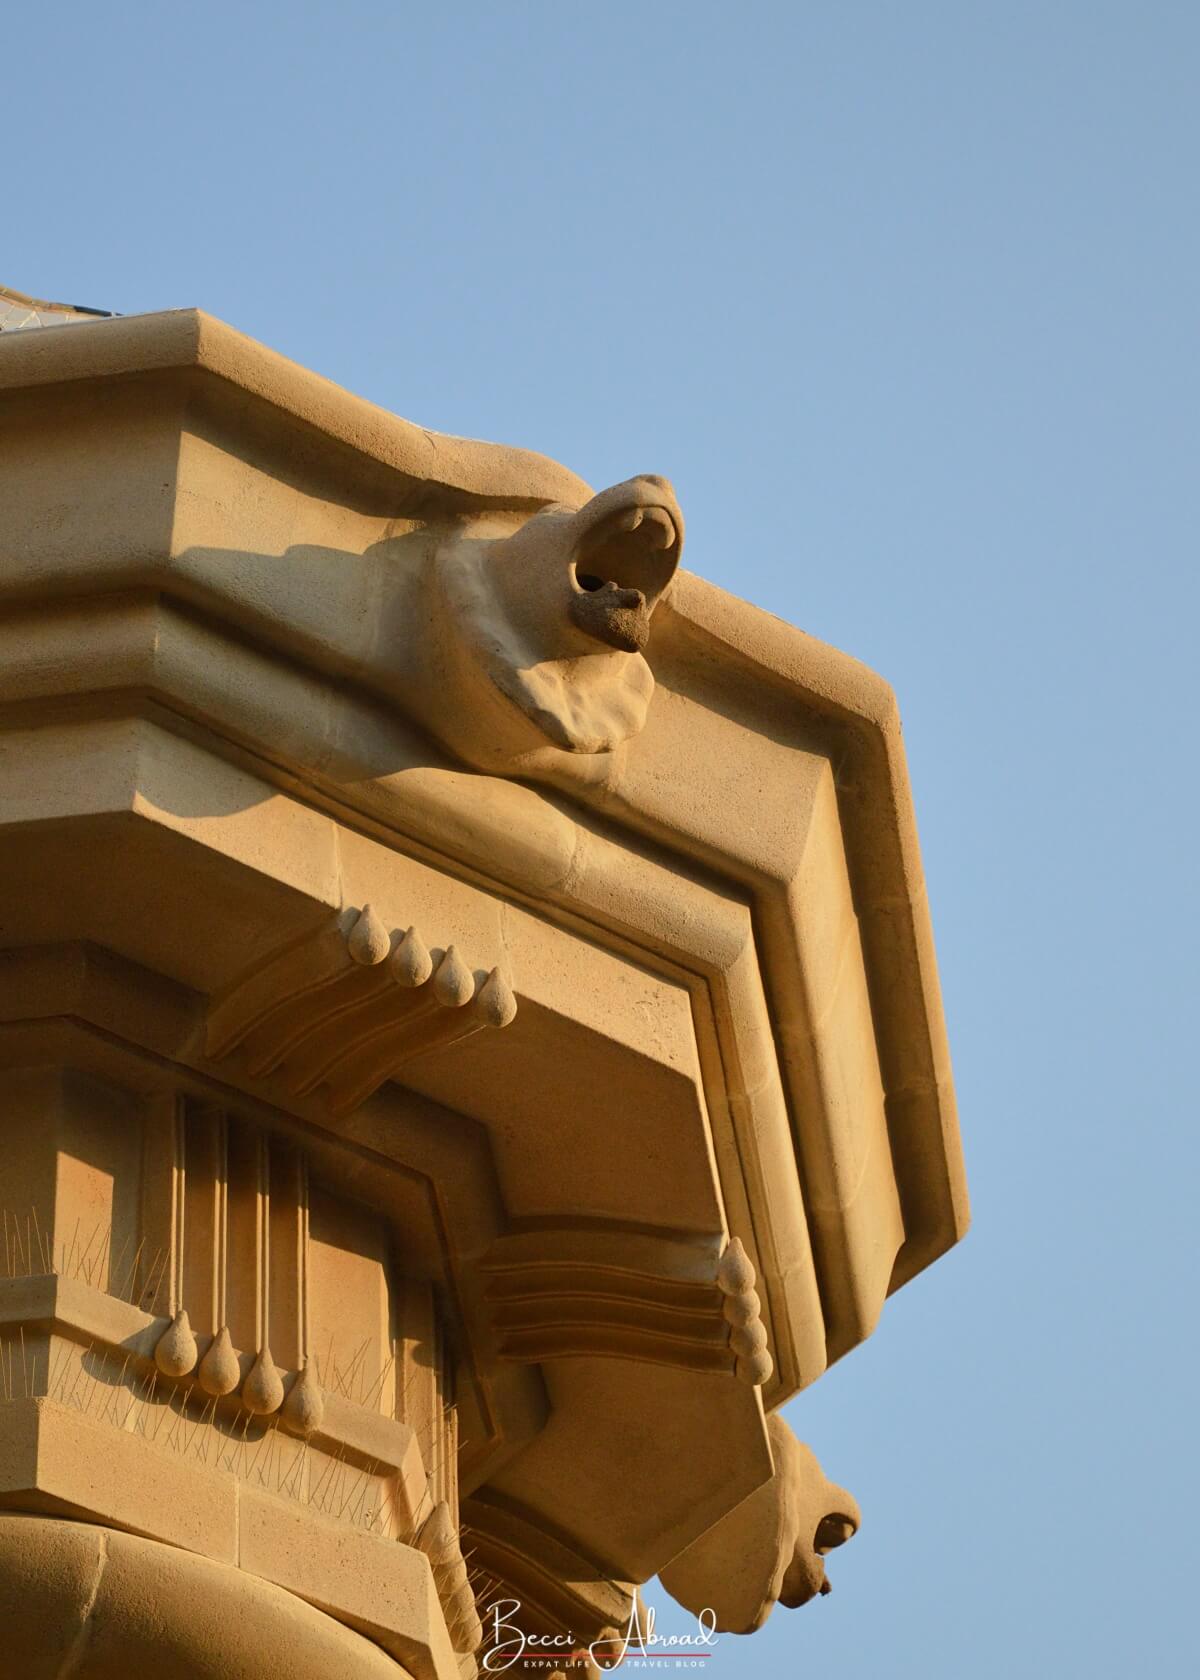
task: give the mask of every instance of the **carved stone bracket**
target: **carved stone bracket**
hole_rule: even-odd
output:
[[[215,1062],[237,1053],[253,1078],[280,1074],[291,1093],[303,1096],[324,1087],[330,1109],[336,1116],[351,1112],[416,1056],[457,1044],[477,1031],[510,1025],[518,1008],[509,982],[498,968],[482,976],[471,970],[454,947],[429,949],[415,928],[391,935],[368,905],[282,948],[242,977],[210,1006],[206,1032],[206,1053]]]
[[[635,1583],[613,1578],[606,1566],[569,1545],[561,1533],[552,1532],[535,1514],[488,1490],[463,1503],[461,1540],[477,1572],[479,1601],[486,1614],[489,1603],[508,1602],[504,1620],[514,1621],[527,1633],[560,1635],[569,1628],[583,1647],[610,1638],[619,1643],[637,1605],[643,1626],[644,1618]],[[486,1643],[491,1630],[485,1626],[481,1631]],[[577,1663],[568,1672],[581,1673]]]
[[[729,1242],[713,1274],[711,1260],[684,1244],[626,1233],[616,1236],[567,1230],[537,1233],[536,1242],[522,1234],[496,1242],[484,1263],[501,1358],[529,1363],[588,1356],[618,1358],[699,1371],[734,1373],[755,1387],[767,1381],[773,1371],[754,1268],[739,1238]]]

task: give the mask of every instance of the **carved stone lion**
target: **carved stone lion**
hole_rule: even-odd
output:
[[[705,1608],[715,1612],[718,1631],[749,1634],[762,1626],[777,1601],[792,1609],[830,1591],[823,1561],[828,1552],[852,1538],[861,1523],[857,1503],[849,1493],[827,1480],[812,1450],[799,1441],[778,1413],[766,1419],[775,1467],[775,1475],[660,1571],[662,1583],[675,1599],[698,1616]]]
[[[457,756],[478,768],[509,773],[535,767],[547,754],[608,755],[642,728],[655,683],[644,655],[653,614],[678,566],[683,540],[683,517],[667,480],[647,474],[607,489],[576,510],[559,504],[544,507],[508,536],[480,536],[472,525],[456,528],[436,548],[419,612],[401,656],[409,709]]]

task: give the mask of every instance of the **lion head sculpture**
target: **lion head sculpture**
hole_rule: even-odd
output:
[[[478,526],[458,526],[438,543],[417,631],[422,653],[411,705],[429,729],[459,757],[478,768],[518,773],[553,754],[608,755],[642,728],[655,683],[644,655],[654,612],[679,565],[684,524],[671,485],[648,474],[608,488],[577,509],[554,503],[541,509],[509,535],[478,535]]]
[[[711,1608],[719,1631],[750,1633],[762,1627],[777,1601],[792,1609],[830,1591],[823,1558],[856,1534],[860,1520],[856,1500],[825,1477],[815,1456],[776,1413],[766,1420],[775,1468],[773,1477],[725,1516],[659,1573],[663,1584],[675,1599],[696,1614]]]

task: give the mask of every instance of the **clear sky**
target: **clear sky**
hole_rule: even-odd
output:
[[[509,3],[117,4],[18,6],[2,25],[0,280],[33,293],[130,312],[194,303],[362,394],[425,425],[544,449],[599,486],[645,470],[673,478],[688,518],[688,566],[875,665],[901,700],[934,915],[976,1219],[967,1242],[888,1304],[879,1333],[789,1408],[796,1430],[862,1501],[864,1530],[832,1563],[833,1596],[720,1648],[713,1676],[968,1680],[1200,1673],[1195,1643],[1197,1044],[1195,794],[1199,6],[1192,0],[975,0]]]

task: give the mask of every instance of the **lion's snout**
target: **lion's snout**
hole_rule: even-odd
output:
[[[571,519],[575,534],[569,566],[572,589],[569,610],[572,622],[587,635],[623,652],[643,652],[649,637],[651,615],[678,567],[683,538],[683,520],[670,483],[655,475],[643,475],[600,493]]]
[[[683,518],[670,483],[646,474],[611,487],[578,508],[558,503],[544,507],[505,537],[489,537],[458,528],[436,549],[426,663],[438,676],[440,704],[429,727],[468,763],[508,766],[550,749],[590,757],[612,753],[643,726],[655,682],[645,657],[653,613],[678,568],[683,542]]]

